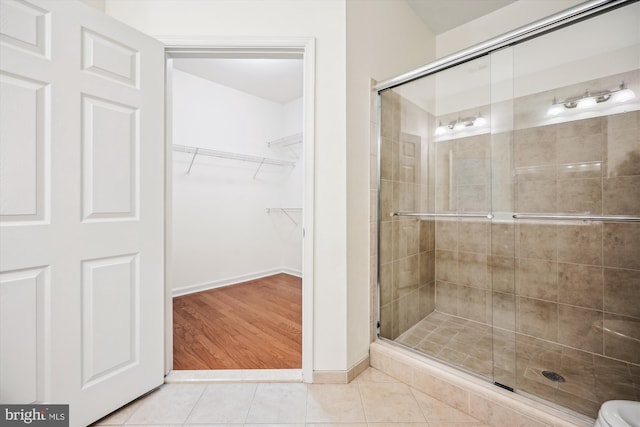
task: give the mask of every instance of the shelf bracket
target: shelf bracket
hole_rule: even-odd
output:
[[[265,158],[263,158],[258,167],[255,173],[254,174],[253,178],[255,181],[255,179],[263,164],[264,164]]]
[[[199,150],[199,148],[195,148],[195,150],[187,171],[187,175],[188,173],[189,175],[192,168],[194,162]]]

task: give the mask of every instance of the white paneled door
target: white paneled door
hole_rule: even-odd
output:
[[[132,29],[79,2],[70,0],[0,0],[0,403],[69,403],[71,426],[88,424],[163,383],[164,302],[163,252],[164,192],[164,48],[159,42]]]

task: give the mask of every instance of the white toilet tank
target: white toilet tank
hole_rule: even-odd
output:
[[[640,402],[623,400],[612,400],[602,404],[594,427],[640,427]]]

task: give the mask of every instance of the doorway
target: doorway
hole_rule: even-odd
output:
[[[201,49],[167,48],[167,249],[166,254],[167,282],[166,367],[183,380],[187,371],[196,370],[198,375],[225,376],[225,370],[240,370],[246,378],[264,375],[263,370],[281,372],[286,378],[311,379],[310,364],[305,365],[310,335],[309,310],[311,293],[313,260],[308,230],[312,220],[313,139],[309,122],[309,67],[308,42],[304,48],[275,48]],[[212,324],[205,319],[203,313],[210,313]],[[292,310],[286,313],[280,311],[284,306]]]

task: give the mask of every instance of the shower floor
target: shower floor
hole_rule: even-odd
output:
[[[520,334],[439,312],[433,312],[397,338],[396,342],[490,381],[494,381],[513,387],[519,392],[595,419],[601,403],[614,399],[640,400],[640,366],[623,362]],[[542,375],[543,371],[555,372],[563,377],[566,382],[554,382]]]

